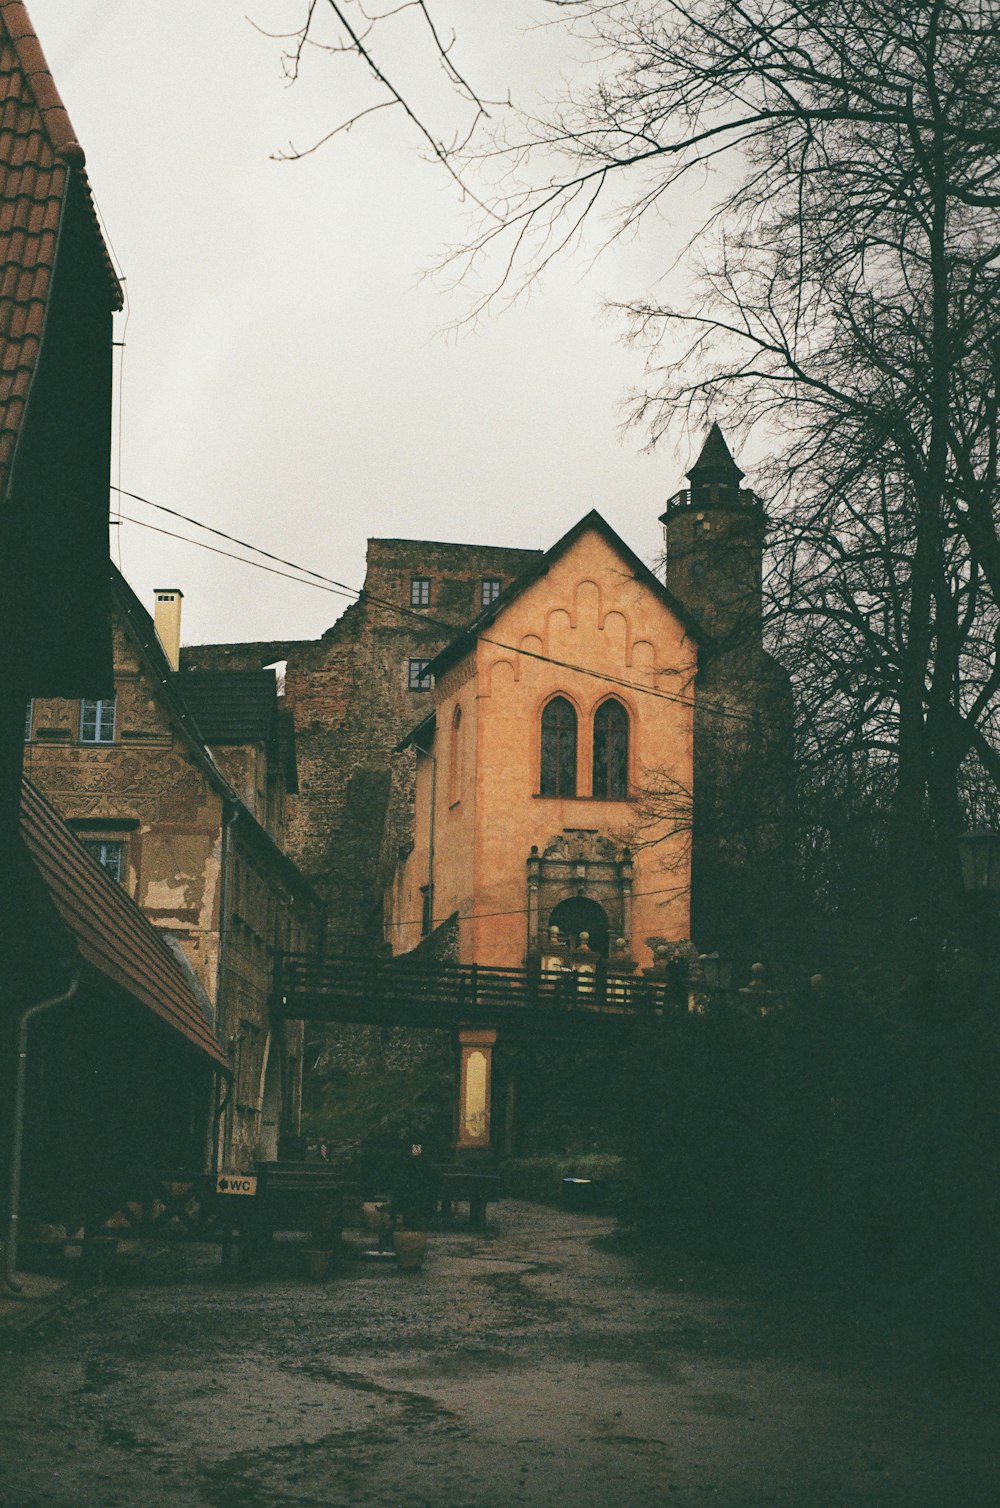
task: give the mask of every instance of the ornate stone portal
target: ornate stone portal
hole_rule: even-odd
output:
[[[588,931],[590,946],[602,954],[622,955],[621,938],[631,945],[631,899],[633,864],[630,850],[624,844],[590,829],[568,830],[552,838],[541,853],[534,844],[527,861],[528,926],[527,963],[538,958],[547,942],[552,924],[578,941],[580,932]],[[602,930],[600,913],[606,920]]]

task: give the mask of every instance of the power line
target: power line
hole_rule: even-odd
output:
[[[460,921],[468,921],[503,917],[529,915],[529,907],[520,907],[489,912],[467,913],[451,913]],[[664,895],[674,895],[690,892],[690,886],[679,884],[652,890],[630,892],[632,899]],[[410,920],[389,921],[388,925],[397,930],[407,927],[424,926],[422,917]],[[435,928],[448,921],[450,917],[431,918],[431,926]]]
[[[243,557],[181,534],[160,528],[123,514],[118,515],[124,521],[250,566],[356,601],[365,600],[399,615],[454,636],[468,629],[468,624],[456,625],[382,598],[305,567],[191,516],[141,495],[118,487],[111,487],[113,491],[183,521],[301,574],[294,575]],[[667,701],[692,710],[696,704],[694,696],[663,690],[507,643],[479,634],[480,641],[502,650],[573,672],[631,691]],[[715,717],[747,724],[753,721],[752,715],[716,706],[702,699],[699,705]],[[671,673],[655,669],[652,674]]]

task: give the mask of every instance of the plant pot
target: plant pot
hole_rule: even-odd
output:
[[[393,1244],[397,1260],[397,1266],[404,1270],[416,1270],[422,1267],[426,1250],[428,1237],[426,1231],[412,1231],[404,1229],[393,1231]]]
[[[390,1221],[388,1201],[369,1201],[361,1204],[361,1218],[362,1228],[371,1232],[380,1232],[389,1228]]]
[[[309,1248],[304,1252],[308,1277],[313,1281],[320,1282],[327,1277],[334,1253],[332,1250]]]

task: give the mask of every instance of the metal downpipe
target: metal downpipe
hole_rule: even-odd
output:
[[[12,1133],[7,1236],[5,1244],[3,1281],[8,1289],[19,1294],[23,1287],[16,1279],[16,1271],[18,1248],[18,1228],[26,1091],[28,1027],[33,1017],[68,1001],[77,993],[80,973],[76,972],[65,992],[29,1006],[21,1015],[18,1034],[18,1055]]]

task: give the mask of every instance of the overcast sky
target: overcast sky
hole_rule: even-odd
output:
[[[359,64],[313,52],[293,87],[282,77],[282,43],[254,30],[289,31],[307,7],[304,0],[28,0],[33,21],[86,155],[90,177],[128,293],[128,314],[116,322],[125,343],[113,482],[330,576],[361,586],[367,536],[396,536],[544,547],[595,506],[647,561],[661,548],[657,513],[682,480],[693,439],[646,457],[639,433],[619,434],[626,392],[642,380],[642,357],[618,344],[619,328],[602,313],[602,299],[642,291],[669,260],[684,214],[592,265],[583,257],[559,263],[526,304],[453,337],[441,333],[464,312],[465,302],[422,275],[463,232],[469,211],[440,167],[421,160],[419,140],[398,111],[383,111],[300,162],[272,160],[289,142],[306,147],[351,112],[377,99]],[[124,523],[112,545],[130,581],[147,604],[156,585],[185,591],[184,641],[317,636],[341,613],[344,601]],[[546,91],[574,63],[561,34],[531,27],[542,0],[442,0],[437,12],[456,23],[458,64],[482,93]],[[401,36],[393,60],[431,118],[446,123],[451,102],[433,90],[412,37]],[[195,532],[126,499],[123,512],[160,527]]]

